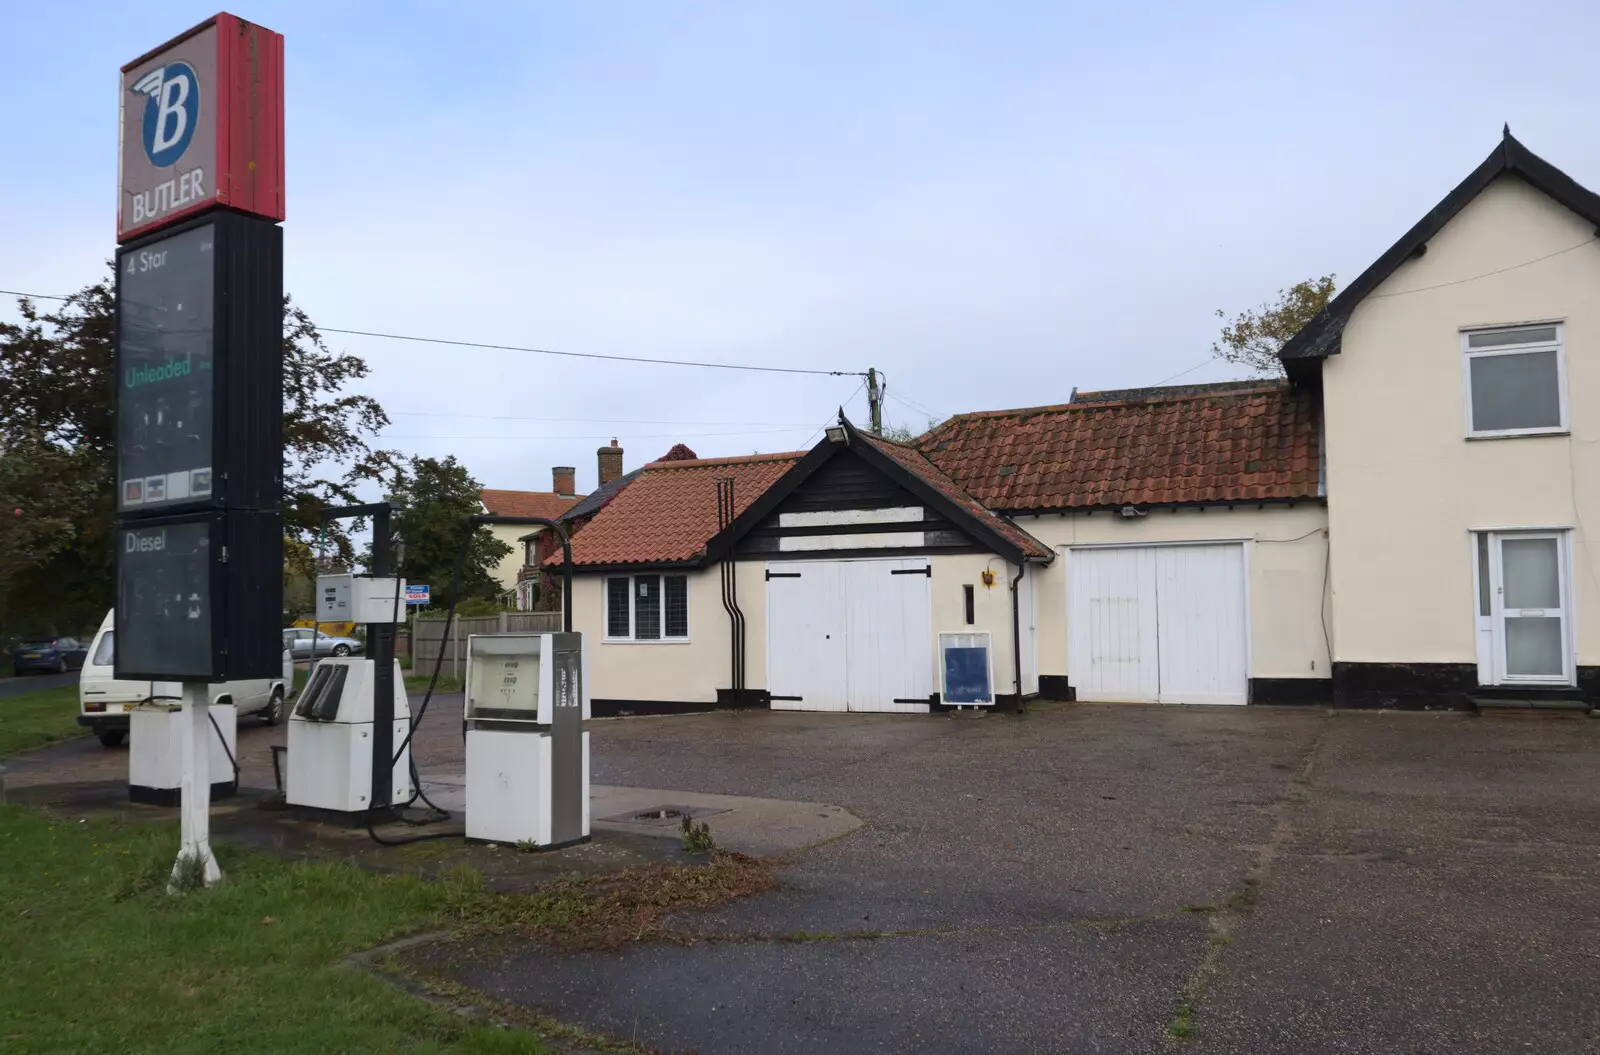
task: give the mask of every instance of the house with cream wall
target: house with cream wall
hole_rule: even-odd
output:
[[[1490,156],[1283,349],[1292,382],[1320,392],[1326,423],[1335,698],[1342,703],[1387,706],[1516,698],[1593,703],[1600,690],[1600,576],[1591,542],[1600,511],[1600,198],[1527,149],[1508,132]]]
[[[1507,136],[1491,156],[1282,350],[1287,379],[1085,393],[1059,405],[958,415],[906,445],[839,423],[812,450],[738,458],[647,463],[574,536],[574,628],[585,632],[597,714],[732,706],[919,713],[972,702],[975,684],[1000,707],[1031,697],[1194,704],[1276,703],[1374,707],[1591,706],[1600,690],[1600,574],[1590,557],[1585,524],[1600,518],[1600,363],[1593,352],[1600,328],[1600,200]]]

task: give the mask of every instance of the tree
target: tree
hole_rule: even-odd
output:
[[[70,543],[76,528],[74,517],[93,497],[84,493],[86,482],[93,479],[92,469],[86,472],[82,457],[57,444],[24,437],[0,448],[0,625],[5,625],[3,604],[13,580],[28,569],[46,562]],[[34,627],[45,631],[51,627]]]
[[[879,434],[884,438],[913,446],[920,436],[930,432],[940,424],[939,420],[930,416],[927,420],[926,428],[921,432],[914,432],[910,426],[902,424],[887,424]]]
[[[480,485],[452,455],[442,460],[416,457],[396,472],[387,499],[399,507],[393,525],[405,547],[402,573],[409,582],[431,585],[431,603],[444,606],[450,602],[450,588],[463,547],[468,547],[466,561],[462,567],[460,597],[492,599],[502,590],[492,571],[513,550],[484,527],[473,529],[466,520],[481,511]]]
[[[1237,314],[1223,326],[1219,343],[1213,345],[1214,355],[1230,362],[1247,366],[1259,373],[1281,375],[1283,371],[1278,355],[1279,350],[1326,306],[1336,290],[1335,275],[1329,275],[1307,280],[1279,292],[1277,301]],[[1219,308],[1215,314],[1226,320],[1226,314]]]
[[[49,553],[38,552],[14,577],[12,597],[28,596],[31,614],[84,627],[96,625],[112,597],[114,486],[113,377],[114,287],[108,279],[82,289],[53,311],[44,311],[25,297],[18,302],[22,321],[0,325],[0,451],[28,450],[34,465],[50,447],[64,453],[61,471],[70,475],[72,531]],[[309,575],[321,509],[354,501],[356,484],[385,477],[398,456],[372,448],[369,441],[390,420],[376,400],[344,389],[368,375],[368,365],[357,356],[329,351],[307,314],[284,298],[285,517],[286,563]],[[346,526],[329,524],[329,540],[346,562],[354,555]]]

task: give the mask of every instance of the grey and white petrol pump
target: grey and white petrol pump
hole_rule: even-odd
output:
[[[466,838],[499,843],[530,843],[544,850],[588,840],[590,832],[589,767],[589,734],[582,723],[591,716],[583,635],[573,632],[533,634],[477,635],[469,636],[465,709],[466,741]]]
[[[344,815],[351,821],[368,816],[369,809],[385,810],[410,803],[413,796],[408,738],[410,713],[401,670],[391,652],[373,657],[332,657],[316,659],[308,681],[289,716],[285,798],[288,805]],[[367,623],[369,643],[403,618],[404,581],[392,576],[320,575],[317,581],[318,621]],[[390,666],[390,678],[380,678],[379,663]],[[383,706],[384,695],[390,696],[390,706]],[[403,601],[395,603],[397,589]]]

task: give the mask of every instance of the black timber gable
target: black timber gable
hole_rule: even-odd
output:
[[[981,548],[949,518],[842,444],[744,534],[735,544],[735,554],[744,557],[812,559],[856,555],[893,556],[939,552],[973,552]],[[858,550],[820,549],[782,550],[782,538],[921,532],[924,540],[919,546],[887,548],[863,547]],[[783,525],[780,518],[785,514],[869,510],[922,507],[923,519],[913,522]]]

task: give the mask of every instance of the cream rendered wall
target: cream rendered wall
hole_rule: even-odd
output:
[[[1472,528],[1572,526],[1578,663],[1600,664],[1600,574],[1583,525],[1600,525],[1600,249],[1592,226],[1517,179],[1503,177],[1474,200],[1431,241],[1425,255],[1408,262],[1356,308],[1343,333],[1342,352],[1323,363],[1336,659],[1359,662],[1475,662]],[[1562,321],[1571,435],[1467,441],[1461,328],[1531,321]]]
[[[687,642],[608,642],[604,640],[604,575],[584,574],[573,577],[573,629],[584,634],[589,656],[592,698],[603,699],[715,703],[717,688],[731,688],[731,620],[722,603],[720,571],[716,568],[689,572],[689,638]],[[746,688],[765,689],[765,562],[748,561],[738,563],[737,597],[746,622]]]
[[[536,530],[538,525],[492,524],[486,526],[494,537],[512,547],[512,552],[500,561],[491,573],[503,590],[510,590],[515,587],[518,573],[524,565],[524,544],[519,541],[520,537]]]
[[[1115,543],[1135,545],[1200,541],[1247,540],[1246,555],[1249,584],[1249,615],[1251,630],[1251,678],[1328,678],[1331,672],[1323,633],[1324,599],[1323,584],[1327,558],[1327,510],[1316,501],[1286,505],[1215,507],[1171,510],[1153,509],[1144,517],[1129,520],[1108,512],[1015,517],[1017,524],[1057,551],[1057,560],[1039,571],[1037,594],[1039,669],[1042,675],[1073,675],[1068,663],[1067,590],[1065,550],[1073,546]]]
[[[937,635],[942,632],[990,632],[995,693],[1004,695],[1016,693],[1010,582],[1018,567],[995,554],[953,554],[932,556],[933,657],[935,687],[942,685]],[[974,585],[974,624],[965,623],[964,584]],[[986,569],[994,572],[994,586],[983,586],[981,574]],[[1027,624],[1025,618],[1021,629],[1026,633]]]

